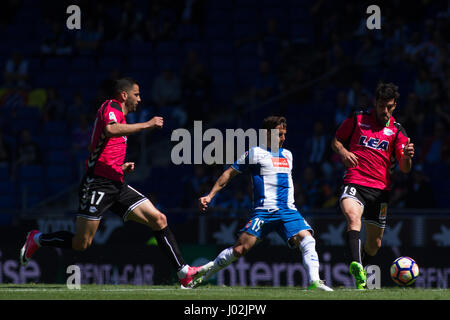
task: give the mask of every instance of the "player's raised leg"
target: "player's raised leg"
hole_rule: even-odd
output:
[[[196,277],[197,277],[198,267],[192,267],[186,264],[181,253],[174,235],[168,225],[166,216],[162,213],[147,199],[140,204],[128,214],[127,219],[149,226],[154,232],[154,234],[159,246],[163,251],[176,271],[182,288],[189,288]]]
[[[360,237],[361,223],[361,219],[363,212],[363,207],[357,200],[348,197],[341,200],[340,205],[342,211],[347,221],[347,229],[346,236],[348,251],[349,249],[350,261],[349,272],[354,277],[356,286],[359,289],[364,289],[366,285],[366,275],[362,264],[361,253],[361,241]]]
[[[33,230],[28,233],[25,243],[20,252],[20,260],[22,265],[26,265],[38,248],[47,246],[60,248],[71,249],[79,251],[83,251],[90,247],[99,225],[100,219],[92,220],[81,217],[77,217],[76,224],[76,235],[68,231],[60,231],[44,234],[37,230]]]
[[[302,230],[299,232],[288,241],[292,247],[298,247],[302,253],[302,262],[304,266],[308,276],[309,281],[308,290],[312,290],[333,291],[333,290],[324,284],[319,275],[319,258],[315,247],[316,243],[314,238],[309,230]]]
[[[194,286],[198,286],[200,284],[205,282],[211,278],[215,274],[243,256],[257,243],[258,239],[257,237],[246,232],[242,232],[234,245],[223,250],[219,254],[214,260],[207,263],[199,268],[198,273],[201,277],[197,277],[199,278],[194,281]]]

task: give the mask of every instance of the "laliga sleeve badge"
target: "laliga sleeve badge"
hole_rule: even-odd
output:
[[[117,122],[116,116],[115,116],[114,112],[109,112],[109,120],[111,120]]]

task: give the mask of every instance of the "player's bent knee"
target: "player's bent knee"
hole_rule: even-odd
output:
[[[168,223],[167,222],[167,218],[163,213],[159,212],[157,213],[144,215],[144,217],[134,221],[137,221],[145,225],[149,226],[152,230],[156,231],[161,230],[167,227]]]
[[[310,231],[308,230],[302,230],[300,231],[289,239],[288,240],[288,244],[290,248],[295,248],[299,247],[302,242],[305,238],[314,240],[315,241]]]
[[[238,246],[240,247],[234,247],[233,250],[233,255],[237,258],[239,258],[244,255],[249,251],[247,250],[242,246]]]
[[[251,246],[249,245],[244,244],[240,244],[238,245],[233,247],[233,255],[238,258],[247,254],[251,248]]]
[[[294,248],[295,248],[299,247],[300,239],[297,237],[295,236],[291,238],[288,241],[289,247]]]
[[[156,219],[156,221],[155,222],[158,228],[162,229],[166,227],[167,227],[168,223],[167,222],[167,217],[162,213],[160,213]]]

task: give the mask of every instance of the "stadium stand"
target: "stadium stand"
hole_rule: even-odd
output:
[[[400,87],[401,101],[395,116],[405,127],[420,154],[425,142],[424,133],[438,121],[443,123],[446,132],[441,144],[434,146],[439,164],[418,157],[437,197],[433,207],[448,208],[450,204],[449,166],[450,162],[449,144],[450,112],[449,101],[450,83],[448,45],[444,38],[449,26],[448,13],[440,1],[422,3],[415,15],[393,3],[388,15],[395,11],[398,20],[386,20],[382,31],[371,34],[360,30],[361,18],[352,15],[348,6],[341,6],[332,1],[307,1],[241,0],[237,1],[199,0],[190,15],[184,15],[185,1],[150,1],[135,0],[135,10],[128,18],[136,22],[131,29],[125,28],[118,1],[80,1],[84,16],[93,18],[92,32],[99,37],[99,46],[87,53],[77,42],[77,31],[51,27],[54,22],[65,25],[64,9],[57,19],[54,12],[64,7],[64,1],[54,7],[46,1],[22,1],[18,7],[7,8],[11,14],[8,22],[0,26],[0,63],[4,72],[9,66],[16,66],[12,54],[21,53],[25,76],[24,81],[16,81],[5,73],[0,90],[0,110],[3,135],[13,141],[11,153],[16,157],[21,133],[26,128],[40,147],[45,160],[37,165],[22,165],[11,163],[9,169],[0,166],[1,211],[20,214],[21,210],[37,204],[53,193],[78,183],[78,168],[83,165],[84,158],[74,155],[71,134],[75,121],[67,110],[75,92],[82,92],[86,109],[80,111],[90,120],[105,96],[104,87],[111,72],[135,77],[141,84],[143,101],[141,108],[152,115],[159,112],[169,112],[168,118],[177,117],[175,109],[160,109],[152,99],[153,83],[163,70],[169,68],[182,80],[182,97],[180,107],[187,115],[186,129],[192,126],[193,119],[202,120],[218,128],[258,125],[264,116],[270,113],[286,114],[288,121],[288,144],[299,164],[295,174],[301,175],[308,163],[302,158],[306,141],[311,134],[313,121],[322,117],[327,135],[331,136],[336,128],[334,122],[338,92],[344,92],[350,109],[366,108],[373,97],[362,92],[371,94],[378,80],[395,82]],[[181,201],[191,170],[160,165],[139,183],[149,192],[155,193],[165,206],[174,208],[194,206],[198,192],[189,204]],[[336,196],[343,168],[330,153],[321,164],[315,167],[318,184],[331,184],[332,193]],[[160,133],[130,139],[130,159],[142,157],[143,150],[158,150],[162,138],[169,145],[171,127]],[[263,99],[255,98],[251,93],[259,76],[261,61],[269,61],[277,82],[271,95]],[[195,52],[204,69],[201,78],[191,69],[188,77],[184,77],[185,62],[190,52]],[[417,93],[421,98],[410,111],[407,101],[410,93]],[[216,168],[210,165],[205,171],[205,183],[210,184]],[[106,18],[99,18],[97,2],[107,7]],[[418,44],[412,42],[412,35],[417,31],[421,34]],[[151,155],[141,165],[153,166]],[[329,179],[324,167],[332,169],[333,178]],[[184,79],[196,79],[194,89]],[[362,90],[356,92],[351,88],[355,81]],[[323,200],[313,205],[322,208],[326,197],[322,195]],[[405,206],[402,198],[391,206]],[[364,2],[354,6],[363,12]],[[419,78],[420,70],[424,70],[426,78]],[[405,22],[401,29],[397,24],[399,19]],[[192,99],[192,92],[198,93],[200,98]],[[331,16],[324,20],[324,12]],[[299,194],[308,192],[300,188]],[[412,119],[409,113],[418,115]],[[201,108],[200,118],[197,108]]]

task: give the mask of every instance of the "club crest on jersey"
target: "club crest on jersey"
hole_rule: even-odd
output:
[[[274,167],[276,167],[289,168],[289,164],[286,158],[283,158],[275,157],[273,158],[272,159],[272,163]]]
[[[385,140],[381,140],[376,138],[371,137],[369,138],[365,136],[361,136],[358,144],[362,146],[367,147],[378,150],[382,150],[387,151],[389,144],[389,142]]]
[[[394,134],[394,133],[391,129],[387,128],[384,128],[384,134],[388,136],[390,136]]]

